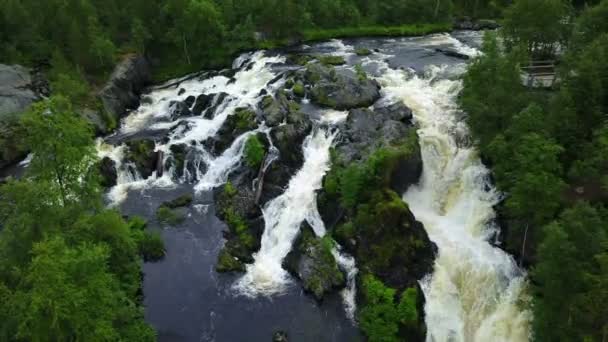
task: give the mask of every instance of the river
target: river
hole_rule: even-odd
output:
[[[123,120],[118,133],[98,143],[99,156],[112,158],[118,165],[118,185],[108,191],[108,203],[128,215],[135,214],[154,220],[155,209],[163,202],[185,193],[196,194],[185,223],[175,228],[152,227],[161,231],[168,252],[163,261],[144,264],[144,287],[146,318],[159,332],[159,341],[270,341],[274,331],[285,330],[291,341],[355,341],[363,340],[352,318],[356,305],[354,279],[357,270],[354,260],[336,250],[334,254],[349,274],[349,288],[319,304],[303,293],[295,280],[281,268],[281,261],[289,251],[301,223],[306,220],[320,236],[326,232],[316,207],[316,193],[329,166],[329,149],[340,133],[335,127],[347,113],[317,108],[305,103],[302,108],[319,124],[302,145],[304,166],[294,175],[282,195],[269,202],[263,210],[265,225],[261,248],[245,275],[217,274],[214,269],[225,225],[216,218],[211,189],[223,184],[242,161],[244,140],[255,131],[242,134],[221,156],[213,157],[201,142],[216,134],[224,121],[239,107],[256,105],[265,93],[275,93],[284,83],[283,74],[295,67],[286,65],[284,53],[259,51],[242,55],[233,64],[234,73],[201,76],[183,81],[176,87],[158,88],[143,96],[142,106]],[[449,49],[471,57],[478,53],[481,35],[472,31],[409,38],[336,40],[297,47],[292,53],[337,55],[345,57],[349,64],[338,68],[351,68],[358,63],[381,83],[384,102],[402,101],[413,110],[421,139],[424,170],[419,184],[410,188],[403,197],[439,248],[433,274],[421,281],[426,299],[425,310],[429,341],[528,341],[530,314],[519,305],[526,300],[525,275],[508,255],[494,245],[499,229],[493,223],[493,207],[500,198],[468,137],[463,113],[457,109],[456,98],[462,84],[458,78],[466,69],[466,61],[438,52],[436,48]],[[123,162],[125,147],[121,142],[134,136],[153,136],[159,138],[155,148],[169,158],[172,144],[185,143],[190,145],[184,175],[178,179],[171,177],[172,172],[143,179],[131,164]],[[215,114],[212,119],[192,117],[175,122],[170,116],[171,101],[179,101],[202,93],[214,96]],[[355,48],[367,48],[378,52],[364,58],[355,54]],[[267,131],[262,125],[257,131]]]

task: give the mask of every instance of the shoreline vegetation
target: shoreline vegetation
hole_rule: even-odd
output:
[[[430,34],[450,32],[454,30],[454,25],[450,23],[430,23],[428,24],[410,24],[393,26],[387,25],[356,26],[330,29],[312,29],[304,30],[298,38],[282,39],[263,39],[257,42],[253,45],[235,52],[231,55],[226,57],[224,61],[209,69],[214,70],[230,67],[231,63],[239,54],[251,51],[262,50],[280,50],[306,43],[310,43],[336,39],[359,38],[390,37],[409,37],[422,36]],[[190,74],[207,69],[200,66],[182,64],[177,64],[170,62],[164,62],[152,69],[152,78],[154,84],[160,84]]]

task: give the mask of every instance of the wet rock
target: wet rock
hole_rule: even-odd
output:
[[[278,331],[273,334],[273,342],[288,342],[288,336],[286,332],[282,331]]]
[[[169,106],[171,114],[170,117],[173,122],[181,117],[191,116],[193,114],[192,113],[189,108],[190,107],[186,102],[178,101],[172,101]]]
[[[467,60],[471,58],[467,55],[451,49],[440,48],[436,48],[435,51],[443,54],[447,56],[456,58],[464,60]]]
[[[260,110],[264,119],[266,123],[269,127],[275,127],[279,125],[285,121],[286,117],[290,110],[290,102],[287,98],[283,92],[278,92],[274,98],[270,95],[265,96],[260,103]]]
[[[187,108],[191,108],[195,102],[196,98],[195,97],[191,95],[192,96],[188,96],[184,101],[184,103],[189,107]]]
[[[299,113],[292,113],[289,117],[288,123],[275,128],[271,132],[271,138],[280,153],[280,159],[281,163],[292,169],[298,169],[301,165],[304,159],[301,146],[305,138],[310,132],[312,128],[312,124],[306,115]]]
[[[366,78],[357,77],[355,73],[348,71],[341,73],[337,73],[334,68],[329,68],[317,63],[309,65],[304,73],[303,77],[311,88],[310,93],[312,101],[319,105],[340,110],[344,110],[362,107],[367,107],[375,103],[380,97],[380,86],[377,81]]]
[[[99,164],[99,172],[101,176],[101,185],[106,188],[114,187],[117,183],[117,172],[116,165],[115,161],[108,157],[104,157]]]
[[[144,178],[148,178],[156,171],[158,154],[155,150],[155,142],[147,139],[143,139],[139,140],[133,140],[126,143],[128,151],[125,159],[134,163],[140,175]]]
[[[396,102],[387,106],[375,107],[373,111],[381,115],[385,118],[388,119],[402,122],[408,125],[412,125],[413,114],[411,109],[405,105],[402,101]]]
[[[170,201],[164,202],[162,205],[168,208],[173,209],[179,208],[182,207],[187,207],[191,205],[193,201],[193,196],[190,194],[185,194]]]
[[[197,116],[202,114],[211,104],[213,97],[212,95],[202,94],[196,98],[194,106],[192,109],[192,113]]]
[[[186,91],[184,88],[180,88],[178,92],[178,96],[179,96],[183,95]]]
[[[216,94],[213,98],[211,107],[208,108],[205,113],[204,117],[210,119],[212,119],[215,115],[217,110],[228,97],[229,95],[226,93],[223,92]]]
[[[151,73],[148,61],[142,55],[130,55],[123,59],[115,68],[104,88],[100,91],[98,95],[104,107],[105,111],[113,117],[115,121],[119,121],[120,118],[125,115],[128,110],[135,109],[139,106],[139,97],[143,89],[151,81]]]
[[[236,257],[231,254],[228,249],[224,248],[220,252],[218,256],[218,260],[216,266],[216,271],[220,273],[237,272],[246,272],[246,267],[244,263]]]
[[[327,293],[343,288],[346,284],[346,279],[342,271],[339,267],[331,251],[333,247],[333,243],[329,237],[325,239],[318,238],[310,226],[305,222],[301,228],[300,234],[294,243],[294,247],[286,257],[283,263],[283,267],[296,277],[302,281],[303,288],[314,296],[318,300],[322,300]]]
[[[493,30],[499,28],[500,26],[497,21],[491,20],[474,20],[468,17],[464,17],[454,22],[453,27],[456,30],[471,30],[475,31],[484,30]]]
[[[220,155],[231,146],[234,141],[241,135],[257,127],[256,116],[252,110],[247,108],[238,108],[233,115],[228,116],[228,117],[216,135],[207,139],[204,144],[215,156]]]

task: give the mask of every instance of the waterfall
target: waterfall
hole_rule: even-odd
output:
[[[170,129],[166,140],[156,143],[155,151],[162,151],[165,161],[172,154],[170,147],[177,144],[190,144],[197,154],[192,162],[207,165],[206,173],[200,174],[198,166],[195,173],[185,172],[183,179],[173,180],[170,172],[165,172],[161,178],[153,174],[145,180],[138,174],[136,169],[123,161],[125,154],[126,144],[111,145],[98,141],[97,148],[99,158],[108,157],[116,163],[118,177],[117,184],[108,193],[107,197],[111,206],[118,206],[126,199],[129,191],[147,189],[153,187],[169,188],[175,186],[176,182],[197,181],[196,190],[207,190],[224,182],[242,159],[243,147],[247,137],[260,129],[246,133],[237,138],[221,156],[214,158],[208,153],[202,143],[208,138],[215,135],[229,116],[233,114],[238,107],[255,107],[262,98],[261,92],[264,88],[269,93],[273,93],[284,84],[283,80],[268,84],[278,75],[270,69],[273,64],[282,62],[286,59],[281,56],[265,56],[264,51],[242,54],[235,62],[235,67],[241,68],[230,78],[220,75],[204,79],[196,77],[181,82],[178,87],[159,88],[142,97],[142,104],[138,109],[122,120],[118,134],[127,136],[138,132]],[[198,96],[202,94],[214,95],[212,117],[195,116],[171,120],[171,106],[174,101],[183,101],[190,96]]]
[[[309,222],[316,234],[321,236],[325,234],[324,227],[318,213],[316,198],[316,191],[321,188],[324,175],[329,169],[330,156],[329,150],[336,135],[324,129],[316,129],[305,140],[303,145],[304,163],[302,167],[290,181],[287,190],[280,196],[269,202],[263,209],[265,228],[262,238],[260,251],[254,255],[255,262],[247,267],[247,273],[240,279],[236,285],[237,290],[246,295],[254,296],[259,294],[268,295],[280,293],[284,291],[289,282],[289,275],[282,267],[282,261],[292,248],[293,242],[300,230],[300,225],[305,221]]]
[[[490,182],[488,169],[482,164],[475,149],[466,142],[467,127],[460,119],[456,98],[461,88],[461,81],[436,78],[449,67],[431,67],[425,76],[408,75],[404,72],[387,68],[381,79],[387,96],[400,99],[413,110],[415,119],[419,127],[420,143],[424,166],[423,176],[419,184],[410,188],[403,197],[417,218],[423,223],[431,240],[437,244],[439,252],[432,275],[421,282],[426,299],[427,341],[528,341],[531,313],[519,305],[527,300],[525,275],[510,256],[487,242],[497,233],[497,228],[491,223],[496,214],[492,207],[500,201],[500,195]]]

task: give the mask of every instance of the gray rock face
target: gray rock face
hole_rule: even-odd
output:
[[[13,164],[25,157],[26,151],[19,145],[20,133],[17,124],[21,116],[24,112],[32,103],[41,99],[40,90],[48,96],[48,85],[43,85],[47,82],[42,79],[40,75],[33,77],[30,70],[24,67],[17,65],[6,65],[0,64],[0,169]]]
[[[334,108],[340,110],[344,110],[363,107],[367,107],[373,104],[381,97],[380,90],[380,86],[377,81],[365,78],[358,77],[355,73],[349,72],[339,73],[332,69],[319,64],[313,64],[308,66],[304,74],[304,79],[311,88],[310,93],[312,100],[317,104],[322,106]]]
[[[0,64],[0,121],[7,115],[15,113],[21,113],[35,101],[41,99],[34,90],[35,89],[29,69],[18,65],[12,65],[12,66]]]
[[[139,96],[144,88],[151,79],[151,74],[149,65],[145,57],[137,55],[131,55],[126,58],[116,66],[106,85],[98,95],[104,106],[104,109],[118,121],[129,109],[136,109],[139,105]]]

